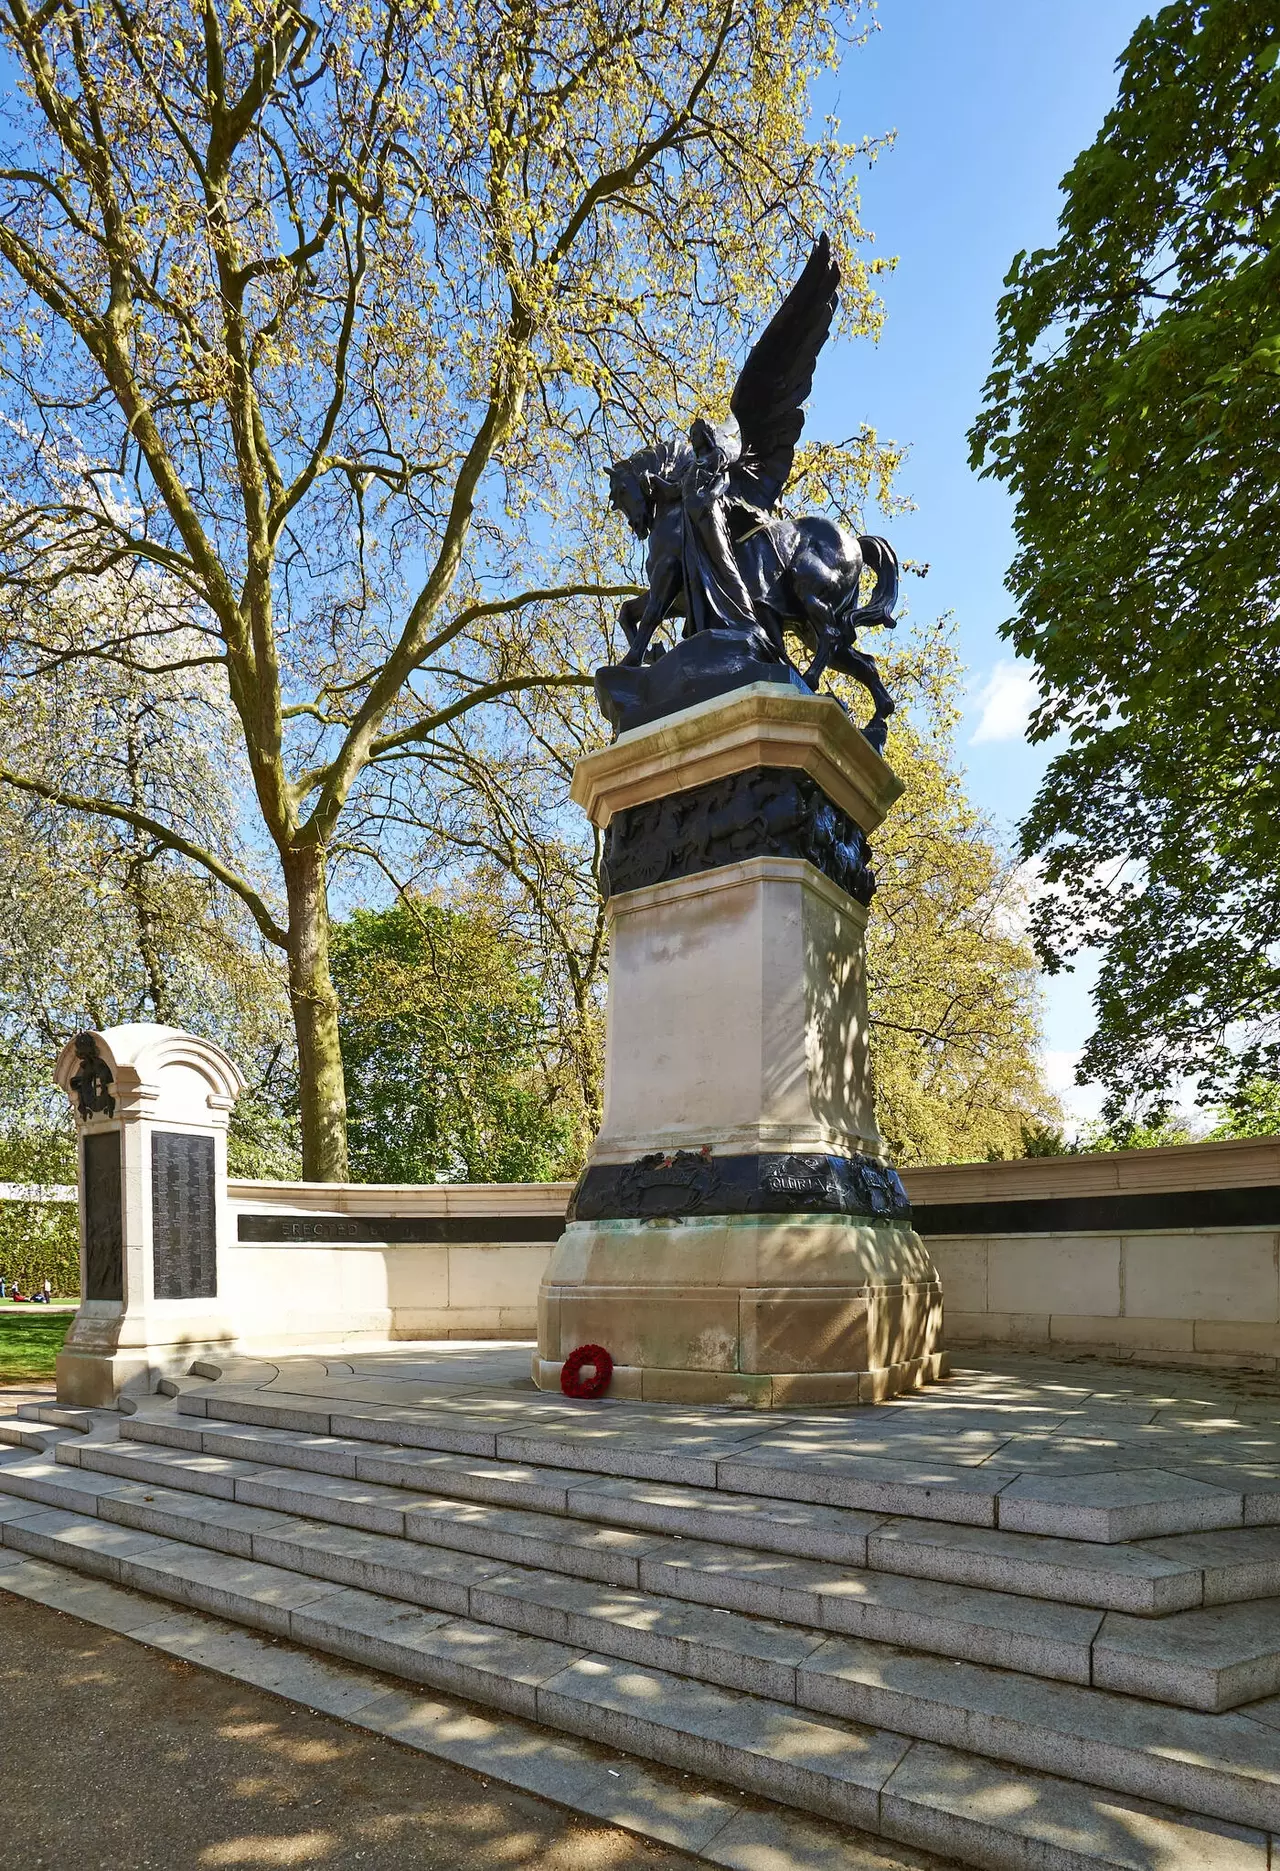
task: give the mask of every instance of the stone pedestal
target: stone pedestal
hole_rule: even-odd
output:
[[[229,1347],[235,1335],[223,1307],[222,1260],[231,1238],[226,1191],[226,1136],[229,1114],[245,1083],[233,1062],[214,1044],[165,1025],[133,1023],[79,1036],[65,1047],[55,1070],[56,1081],[72,1100],[78,1131],[82,1301],[56,1366],[59,1402],[109,1408],[123,1389],[147,1392],[159,1376],[183,1373],[200,1353]]]
[[[555,1387],[566,1354],[582,1343],[601,1343],[615,1359],[613,1395],[760,1406],[873,1401],[942,1374],[940,1284],[876,1129],[867,1047],[864,935],[872,884],[867,841],[902,787],[836,702],[770,683],[744,688],[631,732],[578,764],[572,795],[606,832],[606,875],[612,938],[603,1121],[541,1288],[535,1383]]]

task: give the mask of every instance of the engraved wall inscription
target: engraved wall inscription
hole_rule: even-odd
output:
[[[123,1245],[121,1139],[117,1130],[86,1134],[83,1147],[85,1256],[85,1298],[89,1300],[123,1300]]]
[[[151,1138],[152,1166],[153,1270],[155,1297],[167,1299],[212,1298],[217,1294],[215,1183],[215,1145],[213,1137],[155,1130]]]
[[[512,1214],[441,1217],[410,1217],[390,1215],[351,1217],[241,1213],[238,1218],[238,1241],[247,1244],[333,1244],[354,1243],[422,1245],[448,1245],[531,1244],[556,1241],[564,1228],[563,1215],[537,1216]]]

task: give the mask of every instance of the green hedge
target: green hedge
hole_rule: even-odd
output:
[[[45,1202],[4,1200],[0,1202],[0,1272],[8,1282],[16,1281],[23,1292],[32,1293],[48,1277],[56,1297],[77,1297],[79,1293],[78,1209],[74,1202]]]

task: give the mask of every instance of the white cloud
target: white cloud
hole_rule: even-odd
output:
[[[1003,660],[997,663],[990,677],[976,697],[982,711],[977,727],[971,737],[970,745],[1024,739],[1031,710],[1039,700],[1038,686],[1032,673],[1021,665]]]
[[[1039,1057],[1042,1071],[1049,1088],[1062,1100],[1067,1120],[1067,1131],[1070,1136],[1079,1125],[1095,1121],[1100,1117],[1104,1094],[1103,1087],[1092,1084],[1080,1086],[1075,1083],[1074,1072],[1080,1057],[1080,1050],[1045,1049]]]

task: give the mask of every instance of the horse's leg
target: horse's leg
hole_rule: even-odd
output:
[[[883,752],[887,737],[889,719],[895,710],[895,701],[884,684],[873,657],[849,645],[840,655],[839,666],[842,671],[853,676],[868,690],[874,705],[873,716],[863,729],[864,736],[877,751]]]
[[[637,630],[645,605],[644,597],[634,596],[624,600],[618,610],[618,621],[625,635],[629,648],[634,644]]]
[[[836,645],[834,618],[829,614],[825,619],[816,615],[817,606],[809,605],[809,619],[814,629],[816,644],[814,656],[807,669],[802,672],[802,678],[808,687],[816,693],[818,685],[825,673]]]
[[[656,581],[652,583],[631,637],[629,649],[623,659],[623,666],[635,666],[641,664],[653,635],[676,601],[682,579],[682,566],[678,560],[670,559],[662,570],[652,574]]]

